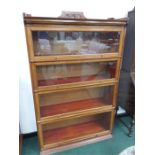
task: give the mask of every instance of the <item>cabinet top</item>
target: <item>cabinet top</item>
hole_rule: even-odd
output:
[[[56,25],[87,25],[94,26],[92,25],[101,26],[125,26],[127,23],[127,18],[119,19],[78,19],[64,18],[60,17],[60,18],[42,17],[28,16],[24,16],[24,21],[25,25],[30,24],[42,24],[51,25],[49,24]]]

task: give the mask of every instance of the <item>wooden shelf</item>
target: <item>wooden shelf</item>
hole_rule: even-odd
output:
[[[80,138],[87,136],[89,137],[90,136],[93,134],[101,133],[110,131],[107,129],[108,127],[103,125],[103,122],[99,121],[91,121],[79,124],[77,124],[65,127],[59,128],[54,129],[45,131],[43,132],[44,144],[46,145],[56,143],[58,144],[60,142],[65,141],[63,142],[70,140],[76,139],[82,137]]]
[[[75,111],[90,109],[100,107],[106,106],[110,105],[110,99],[109,102],[107,102],[102,98],[98,98],[96,99],[90,99],[78,101],[71,102],[59,104],[53,105],[44,106],[40,107],[41,117],[46,117],[55,115],[60,114],[67,113]]]
[[[64,84],[78,82],[87,81],[96,80],[100,80],[104,79],[104,77],[100,75],[91,75],[93,76],[88,76],[74,77],[60,78],[55,79],[41,80],[38,81],[38,86],[47,86],[51,85]]]

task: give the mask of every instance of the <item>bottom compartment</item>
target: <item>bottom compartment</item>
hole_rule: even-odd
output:
[[[46,148],[52,147],[56,147],[60,146],[77,142],[88,139],[93,138],[100,136],[106,135],[111,133],[110,128],[112,113],[113,112],[105,112],[107,113],[84,117],[80,118],[76,118],[63,121],[58,121],[60,122],[46,124],[42,126],[43,134],[43,141],[45,147],[46,145]]]

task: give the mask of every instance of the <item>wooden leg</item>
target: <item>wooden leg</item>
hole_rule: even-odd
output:
[[[134,123],[134,119],[132,119],[132,121],[130,123],[129,131],[128,136],[131,137],[132,135]]]

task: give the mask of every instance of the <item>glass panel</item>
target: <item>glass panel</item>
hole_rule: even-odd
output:
[[[82,110],[99,107],[104,106],[112,105],[113,87],[114,86],[105,86],[107,87],[91,88],[85,88],[78,90],[74,90],[61,92],[57,92],[44,94],[40,94],[39,97],[40,109],[41,117],[53,116],[54,115],[70,112]]]
[[[98,135],[102,133],[106,134],[107,131],[110,130],[110,124],[111,112],[105,112],[107,113],[90,116],[86,116],[81,118],[76,118],[64,121],[65,120],[55,123],[50,123],[43,125],[43,134],[44,144],[51,144],[58,143],[62,141],[69,140],[76,138],[82,137],[88,135],[95,134],[94,136]]]
[[[115,77],[116,63],[117,62],[94,62],[92,63],[73,64],[49,65],[47,65],[37,66],[37,72],[38,86],[47,86],[54,85],[71,83],[78,82],[86,81],[99,80],[113,78]]]
[[[95,54],[100,54],[107,53],[118,52],[119,42],[120,36],[120,32],[60,32],[42,31],[33,31],[32,34],[33,37],[34,53],[35,56],[39,56],[58,55],[76,55]]]

